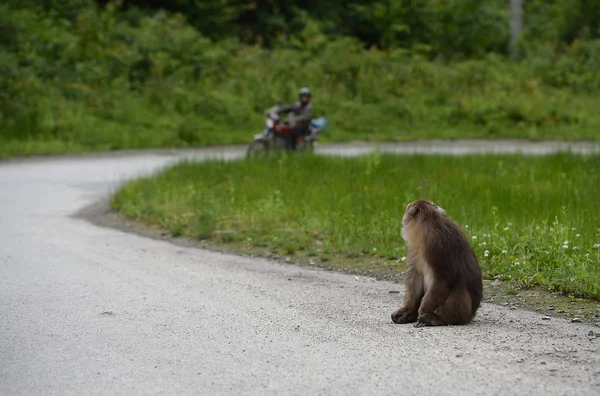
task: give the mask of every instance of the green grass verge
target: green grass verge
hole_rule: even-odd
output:
[[[537,285],[583,297],[600,298],[600,225],[597,214],[600,195],[600,156],[581,157],[565,154],[541,157],[507,156],[392,156],[375,153],[359,158],[342,158],[305,155],[227,162],[182,163],[153,176],[128,183],[114,195],[111,205],[125,215],[168,230],[172,235],[204,239],[221,244],[236,244],[277,254],[302,256],[323,262],[341,257],[352,260],[356,267],[377,257],[389,270],[402,270],[405,245],[401,237],[401,219],[405,205],[412,200],[423,197],[430,198],[444,208],[466,231],[479,258],[485,277],[516,281],[526,287]]]

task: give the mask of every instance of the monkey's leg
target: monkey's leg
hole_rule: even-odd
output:
[[[474,316],[471,297],[467,290],[457,289],[452,292],[445,302],[443,306],[436,311],[440,317],[441,317],[450,325],[461,325],[468,324]]]
[[[439,282],[435,282],[424,295],[422,302],[419,308],[417,322],[414,327],[435,326],[445,326],[449,324],[441,317],[434,312],[440,307],[443,306],[450,293],[448,286],[444,283]]]
[[[397,324],[413,323],[417,320],[418,314],[418,309],[424,294],[423,289],[423,279],[421,275],[417,274],[413,267],[409,266],[405,276],[405,300],[404,305],[396,310],[391,316],[393,322]]]

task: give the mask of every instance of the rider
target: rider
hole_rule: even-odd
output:
[[[313,114],[313,107],[311,101],[311,92],[308,88],[304,87],[299,90],[299,101],[286,105],[280,107],[278,111],[285,114],[292,113],[290,120],[290,126],[292,129],[291,137],[286,140],[286,148],[295,150],[298,137],[308,135],[310,132],[310,124]],[[280,132],[286,127],[278,126],[276,131]]]

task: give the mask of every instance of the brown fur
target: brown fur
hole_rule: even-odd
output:
[[[429,326],[460,325],[468,324],[474,317],[483,297],[482,274],[475,254],[466,236],[456,223],[449,218],[444,210],[428,200],[418,200],[407,205],[403,221],[402,235],[407,244],[408,250],[405,280],[405,303],[392,314],[393,323],[416,323],[415,327]]]

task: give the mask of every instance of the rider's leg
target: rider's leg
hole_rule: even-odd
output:
[[[290,143],[291,141],[291,146],[292,150],[296,150],[297,140],[302,134],[302,131],[298,129],[294,129],[291,134]]]
[[[293,140],[294,140],[293,134],[291,134],[289,135],[284,137],[285,147],[285,148],[289,150],[294,149],[294,144]]]

